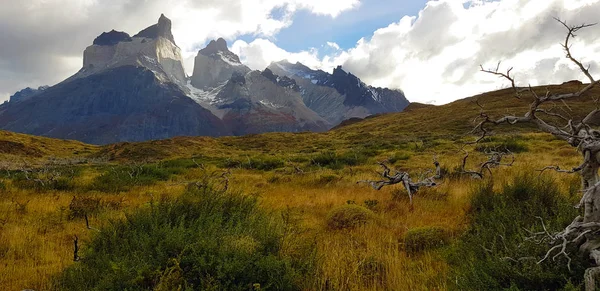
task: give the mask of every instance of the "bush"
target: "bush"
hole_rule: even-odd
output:
[[[354,204],[347,204],[342,206],[335,208],[328,213],[327,220],[327,226],[331,229],[340,229],[351,228],[363,225],[373,219],[374,215],[372,211],[368,209],[358,205]]]
[[[520,153],[528,151],[528,147],[522,143],[518,141],[515,137],[512,137],[500,142],[496,141],[488,144],[482,144],[476,147],[475,150],[480,152],[484,152],[488,150],[493,149],[500,151],[508,150],[513,153]]]
[[[72,200],[69,205],[69,219],[77,218],[81,218],[87,215],[92,215],[97,213],[101,207],[101,203],[100,198],[78,196],[74,196]]]
[[[287,225],[258,209],[256,197],[211,190],[209,186],[203,188],[189,187],[185,194],[174,200],[164,200],[139,209],[122,220],[111,222],[86,245],[82,252],[82,261],[66,269],[56,280],[56,289],[65,290],[189,290],[250,290],[254,284],[260,284],[261,288],[269,290],[301,290],[308,273],[312,270],[314,250],[286,255],[281,252]]]
[[[571,282],[580,284],[585,267],[583,260],[574,254],[571,265],[573,272],[568,271],[566,259],[561,256],[538,265],[537,261],[545,255],[549,248],[548,244],[537,244],[533,241],[524,239],[531,236],[530,232],[538,232],[542,230],[539,218],[542,218],[550,232],[560,231],[569,224],[577,216],[577,212],[572,206],[575,201],[569,201],[566,195],[562,195],[553,181],[548,179],[540,179],[534,175],[518,175],[511,184],[505,184],[500,192],[495,192],[491,183],[485,184],[476,189],[473,194],[469,213],[472,224],[467,232],[453,248],[449,255],[449,261],[453,267],[450,283],[455,289],[466,290],[495,290],[513,288],[510,290],[559,290]]]
[[[366,163],[370,157],[376,155],[376,151],[363,150],[359,151],[349,151],[342,154],[338,154],[332,151],[323,152],[316,156],[311,160],[311,165],[326,167],[332,169],[341,169],[345,166],[354,166]]]
[[[39,192],[56,190],[59,191],[70,191],[75,189],[75,177],[79,176],[82,168],[76,167],[55,167],[57,168],[37,169],[32,170],[27,173],[20,171],[13,171],[10,176],[13,180],[13,184],[16,188],[39,191]]]
[[[396,152],[395,154],[388,158],[389,163],[394,164],[399,161],[404,161],[409,160],[411,156],[410,153],[404,152]]]
[[[450,236],[448,232],[442,228],[434,226],[424,227],[414,228],[407,231],[404,238],[404,243],[405,251],[409,254],[416,254],[424,251],[438,248],[447,245],[449,242]]]
[[[152,164],[137,166],[120,166],[108,169],[101,175],[95,178],[89,187],[89,190],[94,190],[104,192],[119,192],[126,191],[135,186],[151,185],[159,181],[167,181],[171,176],[182,172],[182,169],[177,165],[169,167],[168,165]]]

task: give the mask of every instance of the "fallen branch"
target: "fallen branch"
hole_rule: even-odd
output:
[[[435,179],[441,179],[441,170],[439,162],[437,161],[437,157],[434,157],[434,164],[436,168],[434,176],[427,177],[416,182],[413,182],[410,177],[409,173],[395,170],[393,172],[385,163],[386,161],[377,163],[385,170],[380,174],[385,180],[361,180],[356,183],[368,183],[373,189],[378,190],[382,189],[385,186],[398,184],[402,184],[408,193],[411,207],[413,203],[412,198],[418,191],[421,187],[433,187],[439,184],[435,183]]]

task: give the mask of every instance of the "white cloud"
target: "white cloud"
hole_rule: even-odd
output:
[[[293,63],[300,62],[314,69],[321,69],[325,71],[332,71],[334,67],[338,64],[347,56],[347,52],[340,52],[336,55],[329,55],[319,58],[317,49],[313,48],[303,51],[293,53],[285,51],[269,40],[260,38],[248,43],[239,39],[232,46],[230,50],[240,56],[240,60],[249,67],[254,70],[262,70],[272,62],[287,60]]]
[[[293,5],[297,5],[301,8],[305,8],[316,14],[328,15],[332,17],[336,17],[342,12],[351,9],[357,8],[360,4],[360,0],[298,0],[289,2]]]
[[[333,42],[327,42],[327,45],[332,48],[336,50],[340,50],[340,46],[337,43]]]
[[[113,28],[133,34],[156,21],[159,14],[164,13],[173,20],[173,34],[184,55],[187,71],[191,72],[195,55],[208,39],[222,37],[231,40],[242,34],[253,34],[257,38],[249,43],[239,40],[233,43],[232,48],[250,68],[263,70],[270,62],[285,59],[328,71],[340,64],[372,85],[403,89],[410,100],[424,102],[434,100],[439,104],[506,86],[503,81],[479,72],[479,65],[492,66],[503,60],[503,66],[513,66],[515,75],[521,84],[537,84],[558,83],[573,79],[583,79],[577,69],[565,59],[559,44],[565,36],[564,28],[551,17],[559,17],[573,24],[597,22],[600,17],[600,0],[472,0],[447,0],[431,1],[415,16],[406,16],[360,40],[350,49],[342,51],[336,43],[329,42],[320,47],[297,52],[287,52],[273,43],[280,30],[292,24],[294,12],[304,8],[312,13],[335,17],[344,11],[357,8],[361,3],[357,0],[138,0],[32,0],[27,1],[6,1],[0,11],[0,102],[10,93],[26,86],[36,86],[58,82],[76,71],[80,65],[82,51],[98,35]],[[591,64],[596,77],[600,77],[600,44],[597,40],[600,25],[580,32],[572,51],[587,64]]]
[[[8,95],[27,86],[35,87],[47,84],[51,85],[66,78],[81,67],[83,50],[101,33],[113,29],[127,32],[132,35],[144,28],[155,23],[161,13],[172,19],[175,40],[182,50],[186,63],[186,71],[192,72],[191,60],[208,39],[220,37],[227,39],[234,39],[241,34],[252,34],[259,37],[272,38],[282,29],[290,25],[294,14],[301,9],[310,11],[311,13],[336,17],[344,11],[358,7],[360,0],[154,0],[51,0],[29,0],[25,1],[3,1],[0,11],[0,65],[0,102],[6,99]],[[73,68],[73,58],[80,64]]]
[[[418,16],[405,16],[398,22],[375,31],[369,39],[360,39],[355,47],[319,60],[315,51],[309,56],[314,68],[331,68],[339,63],[371,85],[403,89],[410,101],[427,102],[434,100],[438,104],[448,103],[454,100],[505,87],[506,83],[496,77],[479,72],[479,65],[495,66],[498,61],[503,61],[503,69],[514,66],[514,73],[520,85],[538,85],[563,82],[574,79],[585,80],[584,76],[565,58],[560,43],[566,35],[565,28],[552,18],[558,17],[572,24],[592,23],[600,19],[600,0],[515,0],[491,1],[487,0],[469,1],[441,0],[428,2]],[[596,77],[600,79],[600,42],[596,41],[600,30],[599,25],[579,33],[572,50],[574,55],[591,66]],[[261,65],[286,55],[282,50],[272,56],[269,52],[278,50],[273,44],[251,44],[252,50],[248,56],[262,56]]]
[[[559,83],[573,79],[584,79],[566,59],[559,44],[566,35],[564,28],[551,17],[559,17],[572,23],[591,22],[600,18],[600,1],[524,0],[506,0],[499,2],[484,1],[466,8],[459,2],[447,0],[428,3],[416,19],[406,17],[397,23],[376,31],[370,40],[364,40],[348,52],[350,56],[343,66],[374,85],[402,88],[412,101],[434,100],[438,103],[445,103],[507,85],[494,77],[479,72],[478,65],[494,66],[498,60],[506,66],[514,66],[514,72],[520,84],[538,84]],[[579,33],[573,53],[587,63],[592,63],[596,76],[600,77],[600,54],[596,51],[600,44],[596,41],[600,26]]]

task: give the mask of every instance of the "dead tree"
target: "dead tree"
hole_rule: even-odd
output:
[[[403,172],[395,170],[391,170],[385,163],[386,161],[377,163],[384,169],[381,175],[385,180],[361,180],[356,183],[369,183],[373,189],[378,190],[382,189],[384,186],[400,184],[406,189],[412,207],[413,202],[412,198],[418,191],[421,187],[432,187],[438,185],[434,179],[442,179],[441,168],[439,162],[437,161],[437,157],[434,157],[435,175],[427,177],[422,177],[416,182],[412,181],[408,172]]]
[[[483,111],[479,114],[482,120],[475,128],[481,132],[481,136],[477,141],[483,140],[489,133],[488,127],[503,124],[529,123],[535,125],[541,130],[567,142],[582,154],[582,164],[569,171],[562,170],[557,166],[545,168],[565,172],[580,173],[584,195],[577,207],[584,207],[584,217],[579,216],[564,230],[555,234],[551,234],[546,230],[540,233],[551,246],[545,257],[537,263],[541,263],[551,257],[555,259],[562,256],[566,258],[570,267],[570,256],[566,250],[572,247],[578,248],[580,253],[591,258],[595,263],[596,267],[588,268],[585,274],[586,290],[594,290],[596,278],[600,272],[600,230],[600,180],[598,174],[600,163],[600,132],[592,127],[592,121],[600,116],[598,108],[592,110],[584,117],[580,121],[569,118],[551,109],[543,109],[543,105],[560,102],[567,106],[567,101],[580,97],[587,93],[593,88],[599,85],[600,81],[594,78],[587,67],[574,57],[571,52],[571,40],[576,37],[576,33],[595,24],[586,24],[575,26],[570,26],[565,22],[557,19],[567,30],[567,36],[562,46],[568,59],[576,65],[590,82],[581,89],[575,92],[558,94],[547,89],[545,94],[540,94],[531,87],[517,87],[515,80],[511,74],[512,67],[505,73],[499,71],[500,64],[494,69],[485,69],[481,67],[482,72],[493,74],[510,81],[515,97],[522,100],[528,97],[532,99],[527,112],[523,116],[511,115],[504,116],[498,119],[493,119]],[[598,99],[592,98],[598,107]]]
[[[488,156],[488,160],[482,163],[478,166],[478,170],[466,170],[466,164],[469,157],[469,152],[463,149],[465,155],[463,158],[461,168],[461,174],[466,174],[470,175],[474,178],[479,179],[483,179],[486,170],[492,177],[492,169],[501,166],[511,166],[515,163],[515,158],[514,154],[507,149],[505,151],[487,150],[484,153]],[[503,161],[506,156],[510,156],[512,160],[508,163],[503,163]]]

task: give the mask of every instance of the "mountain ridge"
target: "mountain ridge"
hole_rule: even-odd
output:
[[[328,130],[347,118],[356,117],[363,118],[369,115],[402,110],[408,102],[402,92],[367,86],[355,76],[337,67],[332,74],[313,70],[301,64],[296,64],[298,70],[318,75],[322,83],[307,80],[281,70],[277,71],[267,68],[261,71],[253,70],[241,63],[239,56],[229,50],[226,40],[222,38],[212,40],[196,54],[192,76],[187,76],[183,67],[183,58],[171,31],[172,22],[162,13],[157,22],[132,36],[126,32],[111,30],[100,34],[83,52],[83,66],[77,73],[56,85],[48,88],[25,89],[13,95],[10,102],[0,106],[0,129],[60,138],[71,138],[90,143],[105,144],[123,141],[137,141],[168,138],[180,135],[200,135],[213,136],[253,134],[279,131],[292,132],[311,131],[320,132]],[[379,95],[388,97],[380,100]]]

